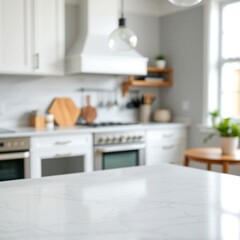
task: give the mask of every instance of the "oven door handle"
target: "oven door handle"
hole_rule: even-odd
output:
[[[4,153],[2,154],[1,152],[0,157],[0,161],[5,160],[9,160],[20,159],[24,159],[29,157],[30,155],[29,151],[24,152],[10,153]]]
[[[107,153],[114,152],[125,151],[136,150],[140,150],[145,148],[145,144],[130,144],[132,145],[120,146],[115,146],[101,147],[97,147],[96,150],[97,152],[102,153]]]

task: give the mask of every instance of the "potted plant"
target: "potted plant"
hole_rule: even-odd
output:
[[[204,140],[204,142],[206,142],[214,136],[216,135],[220,135],[220,144],[222,151],[222,153],[223,155],[228,154],[232,155],[235,154],[236,150],[237,150],[239,141],[240,133],[240,124],[238,123],[233,123],[231,119],[230,118],[226,118],[224,119],[223,119],[217,124],[212,127],[214,131],[214,133],[209,134]]]
[[[216,110],[209,113],[210,117],[211,115],[212,126],[214,127],[217,123],[217,121],[220,116],[220,111],[218,110]]]
[[[166,57],[163,55],[157,55],[156,58],[156,63],[155,61],[156,67],[161,68],[165,68],[166,66]]]

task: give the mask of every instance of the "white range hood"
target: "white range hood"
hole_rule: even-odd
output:
[[[108,39],[111,32],[116,29],[119,16],[119,0],[79,0],[79,28],[78,37],[68,53],[66,59],[66,73],[71,74],[83,73],[106,74],[112,74],[127,75],[131,74],[140,75],[146,75],[147,71],[147,65],[148,59],[139,54],[136,50],[134,50],[123,52],[117,52],[108,48]]]

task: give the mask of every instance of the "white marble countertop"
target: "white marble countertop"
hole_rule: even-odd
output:
[[[133,240],[218,240],[223,239],[240,240],[240,178],[235,176],[171,165],[152,167],[137,167],[122,169],[69,175],[39,179],[11,181],[0,183],[0,240],[6,240]]]
[[[145,124],[139,123],[141,124],[131,125],[120,126],[102,127],[93,127],[81,126],[59,127],[55,127],[54,129],[50,129],[50,130],[45,128],[41,129],[37,129],[29,127],[22,127],[9,129],[13,131],[12,133],[1,133],[0,136],[1,138],[10,137],[25,137],[51,135],[65,134],[80,133],[91,133],[104,132],[119,131],[123,131],[139,129],[143,130],[152,129],[178,129],[187,127],[187,125],[186,124],[178,123],[149,123]]]

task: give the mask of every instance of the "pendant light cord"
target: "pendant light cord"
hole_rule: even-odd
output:
[[[124,18],[124,0],[121,0],[121,18]]]
[[[119,27],[126,27],[126,19],[124,17],[124,0],[121,0],[121,17],[119,19]]]

